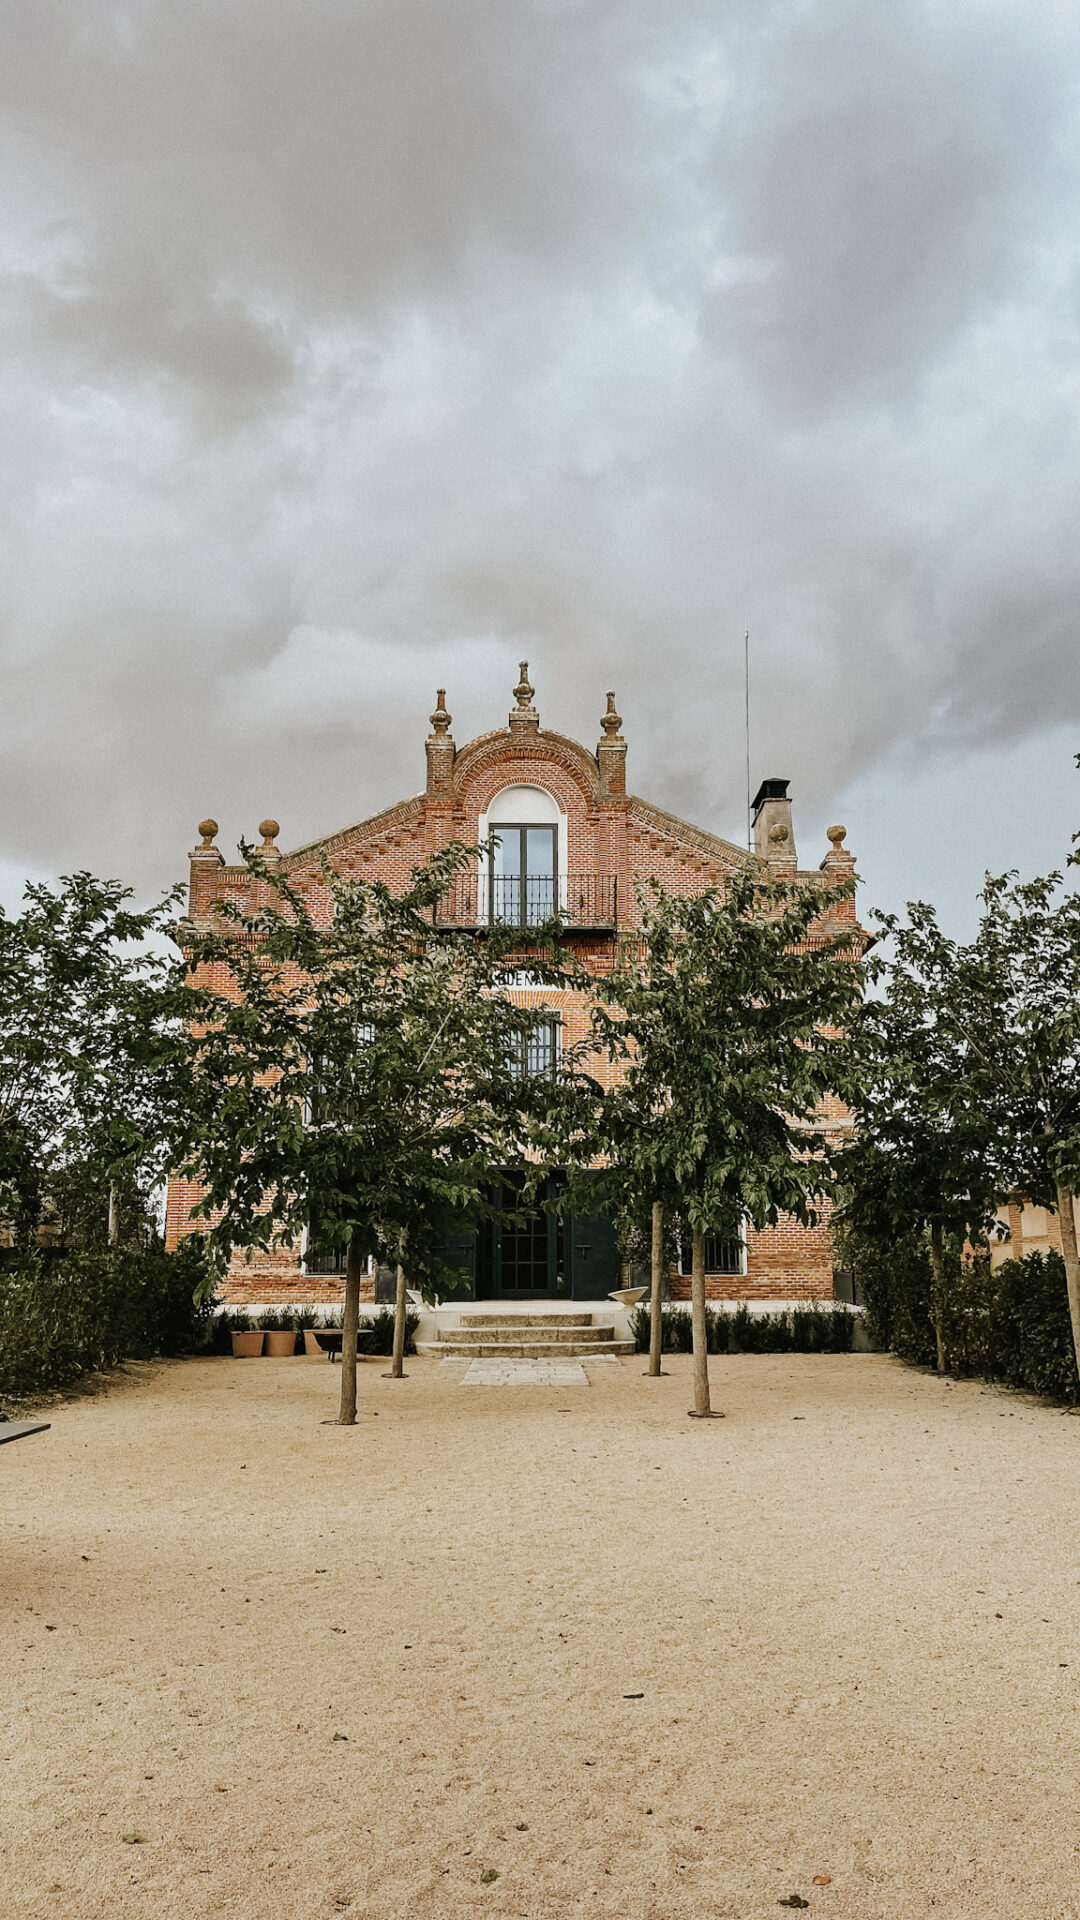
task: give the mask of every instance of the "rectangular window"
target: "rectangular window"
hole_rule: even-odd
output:
[[[707,1235],[705,1242],[705,1269],[707,1275],[740,1275],[744,1273],[745,1241],[740,1237]],[[688,1237],[680,1242],[680,1273],[688,1278],[692,1273],[692,1243]]]
[[[515,926],[539,925],[553,916],[558,905],[557,826],[500,825],[490,835],[489,890],[489,916],[493,923]]]
[[[516,1043],[517,1053],[513,1063],[513,1069],[516,1075],[533,1077],[538,1075],[553,1074],[558,1065],[561,1024],[557,1015],[539,1022]]]

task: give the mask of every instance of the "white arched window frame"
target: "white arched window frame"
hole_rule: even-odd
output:
[[[500,825],[525,829],[531,826],[555,828],[557,897],[559,909],[565,912],[567,900],[568,833],[566,813],[554,795],[542,787],[518,783],[503,788],[494,796],[478,821],[478,840],[485,849]],[[485,851],[481,853],[479,864],[478,917],[483,923],[489,916],[491,869],[490,855]]]

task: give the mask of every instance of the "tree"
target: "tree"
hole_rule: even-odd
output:
[[[57,887],[28,885],[21,914],[12,918],[0,911],[0,1215],[22,1245],[31,1242],[48,1213],[77,1238],[116,1241],[121,1200],[138,1213],[169,1163],[185,1107],[182,1035],[188,1003],[182,968],[160,945],[173,920],[178,891],[141,912],[130,907],[130,889],[81,873],[62,879]]]
[[[1022,883],[1015,874],[985,878],[982,897],[984,907],[976,939],[957,954],[955,989],[944,1014],[966,1058],[965,1079],[969,1099],[987,1115],[989,1170],[1001,1199],[1013,1192],[1056,1210],[1059,1219],[1075,1355],[1080,1373],[1080,1272],[1073,1202],[1080,1185],[1080,893],[1062,890],[1062,876],[1056,872]]]
[[[640,950],[603,985],[608,1003],[597,1015],[598,1040],[624,1061],[624,1081],[609,1103],[611,1150],[640,1194],[678,1212],[691,1231],[695,1415],[710,1413],[705,1314],[705,1240],[711,1232],[739,1238],[746,1220],[762,1229],[785,1213],[808,1225],[817,1221],[830,1178],[823,1152],[822,1106],[841,1079],[845,1046],[841,1035],[859,999],[862,975],[851,925],[830,924],[830,914],[851,887],[770,882],[747,868],[693,899],[673,899],[655,887],[641,896],[643,919]]]
[[[927,1234],[931,1269],[931,1303],[938,1371],[946,1371],[945,1312],[945,1241],[985,1238],[999,1198],[990,1162],[991,1127],[988,1109],[971,1082],[970,1022],[963,1014],[965,963],[963,950],[943,935],[931,905],[909,902],[907,925],[891,914],[875,916],[890,952],[869,962],[868,974],[883,987],[882,997],[867,999],[851,1026],[853,1050],[849,1092],[857,1125],[838,1168],[844,1192],[841,1226],[880,1241],[895,1240],[915,1230]]]
[[[221,1261],[236,1247],[294,1246],[310,1227],[324,1244],[347,1249],[340,1421],[355,1422],[357,1321],[362,1271],[367,1256],[398,1268],[393,1372],[401,1374],[406,1277],[429,1298],[461,1281],[441,1256],[446,1239],[498,1213],[491,1196],[491,1170],[510,1159],[531,1161],[551,1138],[559,1091],[523,1071],[529,1037],[546,1015],[508,997],[521,962],[521,932],[493,926],[480,936],[443,930],[437,912],[451,878],[477,852],[454,845],[430,857],[399,896],[380,883],[323,875],[333,911],[323,926],[301,894],[248,850],[245,856],[261,897],[250,915],[225,903],[216,929],[187,935],[189,957],[204,985],[201,1019],[191,1038],[195,1090],[185,1170],[205,1188],[198,1212],[211,1221],[210,1239]],[[543,929],[529,929],[532,973],[560,978],[560,962]]]

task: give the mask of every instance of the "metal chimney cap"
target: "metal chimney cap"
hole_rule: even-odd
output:
[[[773,778],[763,780],[751,804],[755,815],[766,800],[786,800],[788,796],[788,788],[790,783],[788,779]]]

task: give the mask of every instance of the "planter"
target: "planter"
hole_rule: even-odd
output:
[[[628,1310],[637,1305],[645,1296],[649,1289],[641,1287],[617,1289],[609,1293],[608,1298],[614,1301]]]
[[[264,1336],[262,1330],[247,1332],[232,1331],[231,1336],[233,1357],[256,1357],[262,1355]]]
[[[269,1357],[291,1357],[295,1354],[296,1334],[294,1329],[284,1330],[268,1330],[264,1330],[264,1352]]]
[[[306,1357],[325,1358],[324,1350],[320,1344],[315,1330],[310,1328],[303,1329],[304,1353]]]

